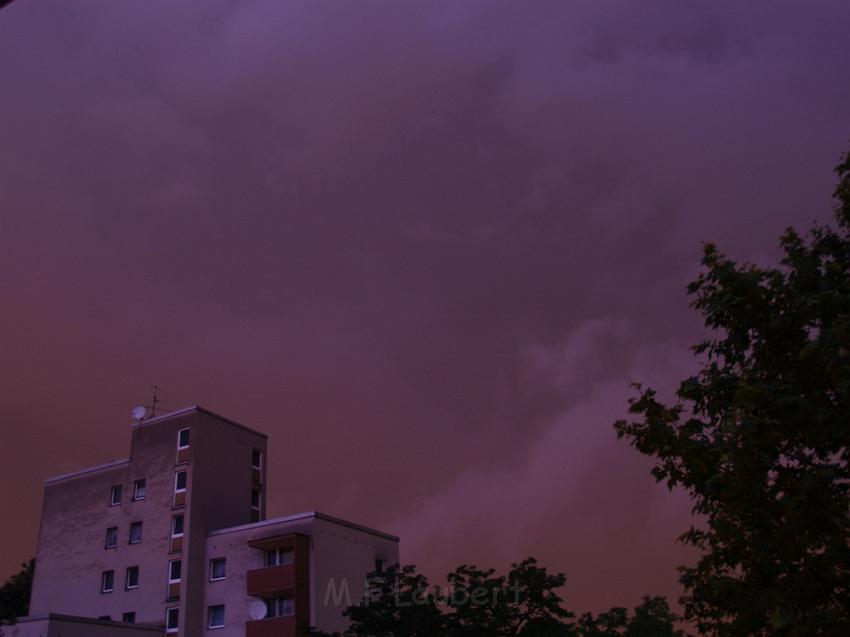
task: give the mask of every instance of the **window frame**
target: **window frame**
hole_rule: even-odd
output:
[[[106,570],[102,571],[101,582],[101,594],[112,593],[114,590],[114,570]],[[107,589],[107,581],[109,581],[109,586]]]
[[[143,537],[143,525],[142,521],[131,522],[129,529],[129,535],[128,542],[130,545],[141,544]],[[138,528],[138,539],[134,539],[134,530]]]
[[[166,633],[174,633],[179,631],[179,606],[166,607],[166,619],[165,623],[166,629]],[[173,627],[171,624],[171,619],[172,613],[174,611],[175,621]]]
[[[295,553],[294,548],[286,547],[279,547],[275,549],[270,549],[265,552],[265,567],[283,566],[290,565],[295,563]],[[281,560],[281,554],[284,553],[291,555],[291,559],[289,559],[285,562]],[[274,556],[274,560],[270,559],[273,554]]]
[[[146,479],[142,477],[141,479],[137,479],[134,483],[133,501],[140,501],[145,500],[146,494]]]
[[[122,485],[120,484],[110,486],[109,506],[117,506],[121,504],[122,496]]]
[[[172,515],[171,532],[171,538],[183,537],[185,530],[185,521],[184,514],[181,513]],[[176,520],[179,518],[181,521],[181,530],[179,533],[175,531],[176,525]]]
[[[168,584],[176,584],[182,582],[182,558],[175,559],[169,560],[168,567]],[[180,564],[179,568],[180,574],[178,578],[173,578],[173,564]]]
[[[126,567],[125,580],[125,590],[133,590],[139,588],[140,570],[139,565],[134,565]],[[131,573],[135,573],[135,584],[131,585],[130,581],[131,577]]]
[[[108,550],[111,549],[118,549],[118,538],[119,526],[114,526],[112,527],[107,527],[106,531],[106,535],[104,548]],[[114,542],[110,545],[110,537],[113,530],[115,532],[112,535]]]
[[[134,611],[130,611],[122,613],[122,623],[135,624],[136,612]]]
[[[177,450],[179,451],[184,450],[189,448],[191,443],[191,427],[185,427],[187,428],[182,428],[177,431]],[[187,442],[184,444],[181,443],[181,437],[184,432],[189,432],[187,435]]]
[[[295,615],[295,603],[294,596],[290,595],[285,595],[266,599],[267,613],[267,618],[272,618],[291,617]],[[288,613],[283,612],[285,599],[290,602],[285,606],[292,610]]]
[[[209,580],[211,582],[219,581],[227,579],[227,574],[226,557],[221,557],[219,558],[214,558],[210,559]],[[216,563],[223,563],[224,567],[223,568],[224,574],[218,577],[215,576],[215,567]]]
[[[184,493],[187,491],[188,483],[188,470],[184,469],[175,472],[174,489],[174,494],[180,493]],[[179,478],[181,475],[184,476],[184,487],[178,487]]]
[[[224,628],[226,624],[225,608],[225,604],[217,604],[208,606],[208,617],[207,628],[211,630]],[[220,610],[221,614],[220,622],[222,623],[213,624],[213,613]]]
[[[258,470],[262,471],[263,451],[259,449],[253,448],[252,449],[251,467]],[[259,464],[254,464],[254,453],[258,456],[259,460]]]

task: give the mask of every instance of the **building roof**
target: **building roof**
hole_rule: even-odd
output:
[[[194,412],[200,412],[237,427],[256,435],[264,438],[268,438],[267,434],[258,431],[250,428],[229,418],[220,415],[199,405],[192,405],[165,414],[140,421],[131,426],[134,428],[140,428],[151,424],[178,417]]]
[[[57,613],[43,613],[16,618],[15,623],[20,624],[38,622],[57,622],[80,623],[109,626],[115,629],[127,629],[126,632],[149,631],[159,634],[163,634],[163,628],[160,626],[142,623],[127,623],[110,620]]]
[[[253,434],[267,439],[268,435],[245,426],[231,419],[227,418],[198,405],[194,405],[141,421],[132,425],[134,429],[185,415],[194,412],[203,413]],[[44,484],[51,484],[68,479],[76,478],[85,475],[114,468],[129,463],[130,459],[122,459],[81,469],[71,472],[47,478]]]
[[[297,514],[269,519],[258,522],[230,527],[214,530],[208,533],[208,537],[243,531],[260,530],[280,524],[299,521],[312,518],[316,519],[320,519],[356,530],[378,536],[387,539],[398,542],[400,538],[396,536],[316,511],[310,511]]]
[[[79,477],[85,475],[118,467],[129,463],[130,459],[123,459],[114,461],[81,469],[49,478],[45,480],[45,484],[50,484],[64,480]]]

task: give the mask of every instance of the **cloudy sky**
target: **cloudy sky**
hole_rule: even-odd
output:
[[[568,575],[567,604],[578,611],[635,604],[644,593],[677,595],[675,566],[693,557],[674,540],[691,523],[687,499],[654,485],[647,461],[614,436],[611,423],[624,414],[632,379],[655,385],[667,393],[695,366],[687,349],[703,332],[683,290],[698,271],[701,242],[710,240],[739,260],[770,261],[783,227],[830,219],[834,166],[850,142],[850,6],[845,2],[368,2],[18,0],[0,12],[0,501],[4,516],[0,579],[34,553],[43,478],[127,455],[131,406],[148,401],[153,382],[176,407],[197,403],[271,434],[271,515],[317,509],[402,535],[402,557],[437,578],[462,561],[499,568],[530,555]]]

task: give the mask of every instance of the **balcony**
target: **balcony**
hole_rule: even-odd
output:
[[[271,618],[259,620],[246,621],[246,637],[296,637],[296,623],[294,615],[287,617]]]
[[[247,572],[246,590],[249,596],[268,598],[294,592],[296,577],[295,564],[283,564],[285,565],[274,566],[251,570]]]

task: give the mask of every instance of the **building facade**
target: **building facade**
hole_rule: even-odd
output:
[[[347,623],[341,612],[363,596],[367,574],[398,561],[398,538],[313,511],[274,519],[266,519],[267,436],[196,406],[134,424],[129,458],[46,480],[29,618],[6,631],[9,637],[52,636],[50,622],[79,620],[74,634],[103,634],[104,626],[111,626],[114,634],[136,634],[142,629],[182,637],[199,637],[210,633],[218,637],[287,637],[310,625],[325,631],[343,630]]]

